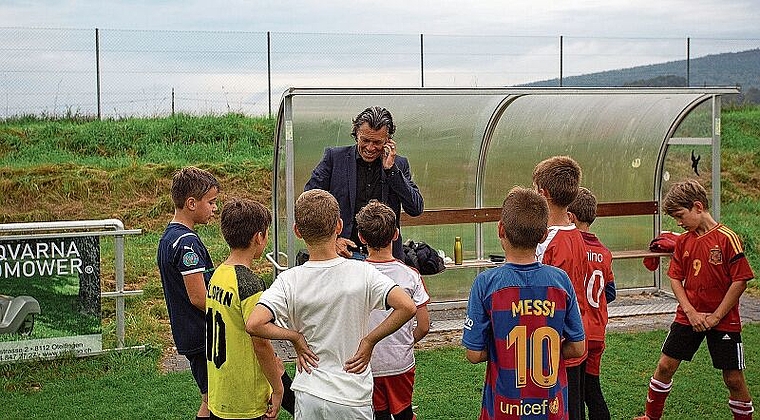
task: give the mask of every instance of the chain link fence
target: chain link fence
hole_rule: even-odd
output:
[[[281,33],[257,32],[93,30],[68,29],[0,28],[0,119],[30,115],[52,117],[76,116],[106,118],[138,116],[165,116],[176,112],[196,114],[242,113],[249,115],[273,115],[283,91],[289,87],[442,87],[549,86],[621,86],[638,81],[644,84],[654,82],[682,86],[738,85],[760,87],[759,39],[636,38],[416,35]],[[722,71],[704,57],[731,52],[737,61],[755,60],[743,67],[728,66]]]

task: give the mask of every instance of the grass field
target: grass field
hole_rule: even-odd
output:
[[[33,296],[45,310],[35,317],[34,331],[26,339],[48,338],[101,333],[100,317],[80,313],[78,296],[79,288],[79,278],[70,276],[54,276],[52,277],[36,277],[22,282],[0,279],[0,290],[4,294],[12,296],[27,295]],[[0,341],[14,340],[18,338],[13,335],[0,335]]]
[[[155,263],[156,243],[173,210],[169,194],[170,177],[178,168],[191,164],[213,171],[223,185],[222,203],[226,196],[243,196],[269,203],[271,196],[271,169],[274,120],[230,114],[222,116],[176,116],[172,118],[101,121],[20,118],[0,122],[0,223],[32,221],[120,218],[128,228],[142,228],[143,235],[126,238],[127,289],[143,289],[143,296],[127,300],[127,345],[147,345],[151,350],[145,353],[127,353],[77,361],[65,360],[34,365],[0,365],[4,406],[2,418],[92,418],[156,416],[160,418],[189,417],[197,404],[187,373],[163,375],[157,371],[162,350],[172,345],[166,309]],[[757,273],[760,269],[760,227],[757,223],[760,201],[760,108],[724,109],[722,147],[723,220],[743,238],[748,258]],[[483,368],[464,363],[457,348],[420,353],[420,418],[457,418],[447,414],[462,413],[466,419],[476,416]],[[611,336],[609,358],[610,373],[605,383],[615,397],[615,419],[635,414],[657,357],[662,333]],[[692,390],[685,383],[712,384],[718,377],[708,368],[704,375],[684,382],[683,396],[674,399],[671,407],[687,406],[694,392],[705,391],[708,403],[701,403],[694,409],[709,411],[687,413],[694,419],[725,412],[724,394],[719,383],[709,388]],[[198,228],[215,261],[221,261],[227,251],[216,223]],[[114,290],[113,259],[113,243],[104,238],[101,252],[102,291]],[[114,345],[114,306],[111,300],[103,300],[104,348]],[[747,332],[747,350],[759,349],[757,326]],[[271,269],[262,261],[254,269],[266,278],[271,278]],[[757,353],[747,353],[748,363],[757,365]],[[453,380],[453,388],[442,387],[444,378]],[[757,293],[760,289],[753,281],[749,293]],[[760,395],[755,381],[754,395]],[[460,404],[466,411],[454,411]]]
[[[0,381],[2,385],[3,419],[45,419],[76,418],[80,419],[137,418],[171,419],[192,418],[197,408],[197,397],[189,371],[162,375],[155,367],[161,351],[153,349],[146,352],[129,352],[79,360],[68,359],[26,365],[24,370],[10,365],[0,365]],[[464,349],[455,347],[449,347],[418,352],[414,403],[419,420],[474,419],[479,413],[484,376],[485,364],[472,365],[464,359]],[[649,379],[656,365],[665,330],[642,333],[615,333],[608,336],[602,367],[602,385],[613,419],[629,419],[642,413]],[[719,371],[712,368],[707,350],[703,347],[692,362],[683,364],[674,378],[673,390],[667,402],[664,419],[728,419],[727,394]],[[760,324],[746,325],[743,335],[748,365],[746,372],[751,393],[756,399],[760,391]],[[282,413],[279,419],[290,419],[289,415]]]

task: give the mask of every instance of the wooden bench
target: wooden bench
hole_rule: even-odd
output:
[[[424,226],[453,224],[499,222],[501,214],[501,207],[488,207],[486,208],[442,209],[425,210],[421,215],[414,217],[402,212],[401,217],[401,226]],[[636,202],[619,202],[599,203],[597,207],[597,217],[656,215],[660,209],[657,201],[638,201]],[[657,253],[646,250],[612,251],[613,259],[624,259],[671,256],[667,253]],[[467,268],[492,267],[501,264],[486,260],[465,260],[462,265],[447,264],[446,268]]]

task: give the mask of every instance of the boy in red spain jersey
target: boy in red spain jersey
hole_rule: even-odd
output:
[[[558,268],[543,264],[535,259],[535,247],[547,234],[548,209],[545,199],[532,190],[516,187],[511,190],[504,201],[498,228],[498,234],[506,259],[505,265],[482,272],[475,279],[470,293],[462,341],[467,350],[466,357],[472,363],[487,362],[480,419],[568,419],[567,391],[567,376],[563,364],[565,358],[582,356],[585,351],[583,326],[574,289],[566,273]]]
[[[568,205],[573,202],[578,193],[582,174],[580,166],[570,156],[555,156],[538,163],[533,171],[533,183],[539,194],[546,198],[549,210],[547,238],[536,249],[536,260],[557,267],[566,272],[572,282],[582,319],[586,316],[588,304],[585,291],[585,278],[587,262],[585,244],[580,232],[570,220],[567,211]],[[585,366],[586,353],[578,357],[565,360],[568,379],[568,411],[570,420],[581,420],[585,419],[584,410]]]
[[[706,337],[713,365],[716,369],[720,369],[729,392],[729,407],[734,419],[752,419],[753,407],[743,371],[745,364],[741,336],[741,325],[738,304],[741,295],[754,275],[744,254],[741,240],[731,229],[715,221],[710,214],[706,191],[695,179],[674,184],[663,201],[663,209],[687,232],[677,238],[672,260],[668,272],[673,292],[679,303],[674,321],[662,348],[662,353],[656,369],[650,381],[645,414],[637,419],[661,419],[666,399],[672,387],[672,379],[682,360],[690,361]]]
[[[568,207],[568,214],[570,219],[580,231],[585,243],[588,264],[585,279],[585,294],[588,305],[586,315],[583,320],[587,339],[588,356],[586,360],[584,398],[588,411],[588,420],[610,420],[610,413],[601,389],[600,380],[600,367],[602,355],[605,348],[605,335],[608,318],[607,304],[615,299],[616,292],[612,267],[612,254],[602,242],[589,230],[596,217],[597,200],[591,191],[581,186],[578,196]]]

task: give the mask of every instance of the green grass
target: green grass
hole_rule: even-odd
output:
[[[43,419],[76,418],[88,419],[148,417],[158,419],[192,418],[198,406],[198,397],[189,371],[161,375],[156,368],[161,353],[157,349],[144,352],[131,351],[78,360],[66,359],[49,362],[36,362],[25,365],[0,365],[0,396],[3,402],[3,419]],[[466,361],[463,348],[449,347],[418,352],[414,401],[419,419],[445,419],[476,418],[479,411],[486,363],[473,365]],[[649,379],[655,368],[666,330],[642,333],[616,333],[608,335],[607,346],[602,365],[602,385],[613,419],[626,419],[642,413]],[[665,419],[686,419],[729,418],[726,391],[719,371],[713,369],[704,343],[693,362],[682,364],[674,379],[674,386],[665,409]],[[760,391],[760,324],[745,325],[743,336],[748,368],[745,372],[752,395],[758,398]],[[291,418],[283,414],[280,419]]]
[[[261,165],[270,166],[274,122],[268,119],[247,117],[237,114],[229,114],[222,116],[192,116],[180,114],[169,118],[130,118],[121,120],[83,121],[60,120],[48,121],[11,120],[0,124],[0,165],[17,168],[60,163],[64,163],[113,169],[148,163],[164,163],[179,166],[201,162],[223,162],[228,164],[255,161]]]
[[[3,419],[56,419],[67,418],[90,419],[125,418],[162,418],[167,419],[192,418],[199,402],[199,396],[193,394],[189,374],[185,372],[164,375],[157,372],[156,363],[160,353],[157,349],[143,353],[131,351],[78,360],[69,358],[50,362],[37,362],[24,365],[0,365],[0,372],[2,384]]]
[[[165,303],[155,262],[156,244],[173,211],[169,190],[171,175],[180,167],[192,164],[212,171],[222,182],[222,200],[230,196],[252,197],[268,204],[271,199],[271,169],[274,120],[232,114],[219,116],[177,116],[170,118],[133,118],[99,121],[84,118],[52,119],[29,117],[0,121],[0,223],[31,221],[119,218],[127,228],[143,229],[143,235],[126,237],[126,289],[142,289],[143,296],[127,298],[126,345],[149,345],[149,352],[20,365],[0,365],[4,405],[1,418],[80,418],[192,417],[198,404],[189,372],[166,375],[157,373],[161,350],[172,345]],[[756,224],[760,204],[760,107],[724,109],[722,119],[722,220],[744,239],[745,251],[755,272],[760,274],[760,225]],[[474,418],[479,407],[484,365],[473,366],[463,361],[462,349],[443,349],[419,353],[417,402],[421,418]],[[615,418],[628,418],[640,412],[648,378],[653,370],[664,333],[610,335],[610,350],[606,355],[603,381]],[[728,418],[719,375],[704,360],[704,349],[696,362],[680,371],[668,410],[710,408],[717,418]],[[221,262],[227,252],[216,221],[198,229],[215,262]],[[101,242],[102,291],[114,291],[113,241],[105,238]],[[115,347],[115,300],[103,299],[103,348]],[[749,374],[760,377],[754,366],[758,366],[758,326],[749,326],[745,335]],[[254,267],[259,274],[271,281],[271,270],[264,261]],[[440,247],[450,252],[454,232],[445,232]],[[749,293],[760,293],[760,282],[752,281]],[[685,414],[697,419],[712,417],[696,411]],[[760,395],[757,383],[749,380],[755,396]],[[455,286],[466,293],[468,286],[465,280]],[[694,376],[688,369],[698,370],[702,364],[708,367]],[[696,408],[687,407],[697,400]]]
[[[79,303],[79,277],[54,276],[50,277],[23,279],[23,281],[3,279],[0,280],[0,290],[5,294],[10,296],[31,295],[39,302],[41,311],[35,318],[35,324],[31,335],[25,338],[32,339],[94,334],[101,332],[100,317],[80,313],[78,309]],[[17,339],[17,335],[0,335],[0,341],[13,341]]]

